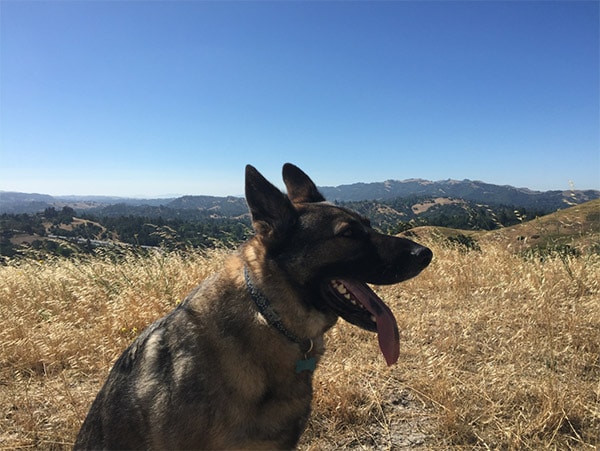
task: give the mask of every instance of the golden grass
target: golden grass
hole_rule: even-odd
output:
[[[523,259],[496,242],[482,245],[482,252],[463,252],[439,242],[428,243],[436,255],[430,267],[417,278],[399,285],[376,289],[396,314],[401,334],[401,355],[398,363],[389,369],[379,353],[376,336],[340,321],[328,335],[328,353],[315,374],[315,396],[311,421],[299,447],[305,450],[345,448],[407,449],[594,449],[600,445],[600,256],[589,254],[574,258]],[[157,253],[144,257],[128,254],[117,261],[107,256],[81,260],[21,261],[0,268],[0,448],[66,449],[71,447],[80,424],[114,360],[145,326],[175,306],[198,282],[219,268],[227,252],[220,250],[209,252]]]

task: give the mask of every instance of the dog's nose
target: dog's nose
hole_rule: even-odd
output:
[[[423,246],[419,246],[411,253],[420,265],[424,268],[429,265],[432,259],[433,255],[432,251],[428,248]]]

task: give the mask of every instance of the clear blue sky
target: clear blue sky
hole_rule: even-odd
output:
[[[62,194],[146,195],[193,194],[242,194],[244,164],[251,163],[280,186],[280,166],[288,161],[298,164],[321,186],[417,177],[432,180],[466,178],[541,190],[568,189],[571,180],[578,189],[600,189],[599,1],[344,2],[210,1],[48,1],[0,0],[0,190]]]

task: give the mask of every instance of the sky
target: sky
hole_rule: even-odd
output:
[[[281,166],[286,162],[296,163],[320,186],[419,178],[429,180],[468,179],[540,190],[600,189],[599,1],[186,1],[0,0],[0,190],[32,193],[153,197],[180,195],[243,195],[244,166],[250,163],[281,188]]]

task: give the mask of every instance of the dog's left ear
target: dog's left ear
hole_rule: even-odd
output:
[[[297,222],[297,212],[286,195],[268,181],[251,165],[246,165],[245,193],[245,197],[251,213],[253,227],[257,235],[268,245],[275,246],[283,241],[289,231]]]
[[[293,203],[308,203],[325,201],[325,199],[319,191],[313,181],[300,169],[296,166],[290,163],[286,163],[283,167],[282,173],[284,182],[287,188],[288,196]]]

